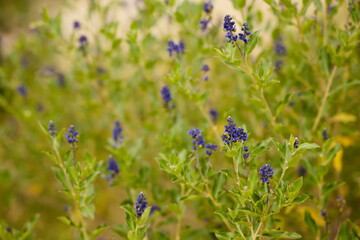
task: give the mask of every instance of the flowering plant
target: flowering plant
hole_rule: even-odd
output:
[[[300,2],[264,0],[259,8],[254,1],[236,0],[225,1],[157,0],[137,1],[63,1],[57,9],[43,7],[40,19],[30,24],[31,31],[13,45],[6,34],[0,44],[0,112],[2,129],[0,133],[0,192],[4,193],[0,201],[0,239],[78,239],[179,240],[216,239],[223,240],[292,239],[360,239],[360,215],[357,209],[358,190],[359,119],[360,31],[360,5],[355,1],[340,2],[304,0]],[[87,13],[84,19],[79,15],[85,8]]]

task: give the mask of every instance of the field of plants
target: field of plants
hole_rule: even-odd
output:
[[[138,240],[266,240],[270,239],[349,240],[360,239],[360,124],[360,0],[64,0],[8,1],[0,0],[0,17],[0,240],[56,239],[93,240],[119,239]]]

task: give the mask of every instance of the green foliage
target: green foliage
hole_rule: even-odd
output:
[[[62,1],[51,7],[45,6],[29,25],[31,32],[21,35],[18,29],[2,34],[5,43],[0,41],[0,164],[0,191],[2,195],[0,213],[0,239],[124,239],[133,240],[252,239],[359,239],[358,182],[358,159],[359,77],[360,9],[356,1],[340,2],[305,0],[301,2],[264,0],[260,6],[253,1],[239,0],[227,1],[233,8],[225,9],[235,22],[237,30],[230,34],[244,33],[242,26],[246,21],[250,29],[249,41],[227,41],[222,24],[222,1],[213,1],[213,11],[204,11],[204,1],[177,0],[110,1],[91,0],[80,6],[80,1]],[[247,133],[247,139],[226,144],[221,137],[228,115]],[[144,192],[149,204],[139,218],[134,207],[138,192]],[[72,123],[79,132],[76,143],[69,143],[65,136]],[[174,48],[169,57],[168,40],[185,44],[184,52]],[[199,128],[206,144],[196,145],[202,139],[190,136],[188,129]],[[171,100],[167,103],[161,90],[165,85],[170,89]],[[114,120],[121,122],[120,136],[114,137]],[[265,176],[260,169],[270,163],[272,176]],[[50,134],[47,123],[54,120],[56,133]],[[202,20],[210,21],[204,31],[198,22]],[[71,23],[79,20],[80,27],[74,30]],[[209,154],[209,143],[217,145]],[[208,114],[214,108],[218,114]],[[202,69],[206,63],[210,71]],[[29,219],[28,224],[16,229]]]

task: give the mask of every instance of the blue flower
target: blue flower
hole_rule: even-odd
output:
[[[79,141],[77,139],[79,135],[78,131],[76,131],[74,126],[72,124],[68,130],[68,133],[65,133],[65,136],[69,144],[73,144],[78,142]]]
[[[243,31],[243,33],[239,33],[239,40],[242,40],[246,45],[250,40],[250,38],[246,39],[248,38],[245,38],[251,35],[251,32],[247,31],[250,30],[247,23],[245,22],[242,26],[241,31]]]
[[[206,64],[204,64],[201,69],[201,71],[205,72],[203,73],[206,74],[210,69],[210,67]],[[209,76],[207,75],[205,75],[204,79],[206,82],[209,78]]]
[[[84,50],[86,44],[87,45],[88,44],[88,40],[86,36],[82,35],[79,39],[80,45],[79,49]]]
[[[117,162],[111,155],[108,160],[107,170],[115,174],[118,174],[120,172],[118,163]]]
[[[234,123],[232,118],[229,116],[227,119],[228,124],[226,125],[225,126],[225,134],[222,134],[222,140],[223,140],[225,144],[232,146],[233,143],[246,141],[248,138],[248,136],[244,129],[239,127],[237,128],[236,129],[236,124]]]
[[[211,13],[211,12],[213,9],[213,5],[211,1],[207,1],[209,2],[205,2],[203,5],[203,9],[205,13]]]
[[[326,214],[326,210],[321,210],[320,212],[323,217],[326,217],[327,213]]]
[[[120,172],[118,163],[117,162],[111,155],[108,160],[107,170],[111,172],[110,175],[106,176],[106,179],[110,180],[109,185],[113,185],[112,184],[111,178],[112,179]]]
[[[269,178],[273,179],[272,175],[273,177],[274,172],[272,167],[270,167],[270,164],[264,164],[262,168],[260,168],[260,171],[259,171],[262,177],[260,178],[263,182],[264,183],[269,183]]]
[[[223,30],[229,32],[235,32],[236,30],[236,26],[234,21],[232,21],[232,17],[230,15],[226,15],[224,18]]]
[[[51,122],[50,120],[48,130],[51,136],[54,136],[56,133],[55,125],[52,120]]]
[[[275,53],[278,55],[286,55],[287,51],[285,46],[284,46],[282,42],[282,38],[280,36],[275,42]]]
[[[328,140],[328,135],[327,130],[325,127],[322,132],[323,139],[324,141]]]
[[[206,64],[204,64],[201,69],[201,71],[204,71],[204,73],[208,72],[210,69],[210,67]]]
[[[245,159],[249,158],[250,154],[249,149],[246,145],[244,148],[244,152],[245,152],[243,155],[244,159],[247,160]]]
[[[206,153],[207,154],[210,156],[212,156],[210,155],[214,152],[212,151],[216,151],[217,147],[217,145],[213,144],[209,144],[209,143],[204,146],[207,148]]]
[[[201,19],[199,22],[200,26],[202,31],[205,31],[206,30],[209,23],[210,23],[210,19]]]
[[[216,123],[218,119],[218,111],[214,109],[210,109],[209,113],[211,117],[212,121]]]
[[[295,149],[296,147],[296,150],[299,146],[299,142],[297,137],[295,137],[294,146]]]
[[[26,97],[27,97],[28,93],[27,89],[24,85],[20,85],[17,89],[17,91],[21,96]]]
[[[80,22],[78,21],[74,21],[73,26],[74,29],[79,29],[80,27]]]
[[[200,146],[200,148],[201,148],[205,146],[205,141],[203,135],[202,135],[200,130],[196,128],[195,128],[188,130],[188,134],[193,138],[193,146],[194,150],[198,150]]]
[[[121,126],[120,122],[117,120],[115,120],[114,125],[112,132],[112,134],[113,140],[115,144],[115,148],[116,147],[122,144],[122,139],[123,141],[124,137],[122,134],[123,128]]]
[[[233,32],[236,32],[236,26],[234,21],[232,21],[232,19],[230,15],[226,15],[224,18],[223,30],[227,32],[228,33],[224,36],[227,38],[228,38],[228,42],[236,42],[238,36],[233,34]]]
[[[172,99],[171,93],[169,88],[166,86],[164,86],[161,90],[160,92],[163,100],[164,105],[168,110],[169,106],[169,103]],[[174,106],[175,105],[172,105],[172,109]]]
[[[170,57],[173,56],[173,52],[178,53],[176,54],[184,53],[185,49],[185,43],[181,40],[179,44],[175,44],[175,42],[171,40],[170,39],[167,43],[168,47],[167,49]]]
[[[135,209],[138,217],[141,217],[143,213],[147,207],[147,203],[149,202],[145,201],[146,199],[145,195],[141,192],[138,197],[135,204]]]

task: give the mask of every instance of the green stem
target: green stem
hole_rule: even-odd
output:
[[[333,82],[334,77],[337,69],[337,66],[334,66],[334,67],[329,78],[328,83],[326,87],[325,92],[323,96],[322,101],[320,108],[318,112],[312,128],[311,132],[313,132],[316,130],[321,118],[323,110],[326,104],[327,99],[329,95],[330,89]]]
[[[252,75],[249,65],[246,58],[245,57],[246,72],[249,77],[251,80],[261,100],[264,105],[269,116],[271,125],[272,125],[274,128],[276,124],[276,120],[272,113],[270,108],[266,100],[262,91],[256,81]]]
[[[180,201],[180,214],[178,218],[177,226],[176,231],[176,235],[175,239],[177,240],[181,240],[180,239],[181,228],[183,215],[184,205],[184,201]],[[181,197],[183,197],[185,192],[185,185],[183,184],[181,184]]]
[[[83,235],[84,236],[84,240],[88,240],[88,237],[86,228],[86,224],[85,220],[82,215],[80,211],[80,199],[77,194],[73,185],[68,175],[64,164],[59,152],[57,148],[54,148],[55,154],[58,159],[59,165],[68,183],[70,189],[71,195],[74,200],[74,201],[75,212],[78,214],[80,227],[80,231]]]

